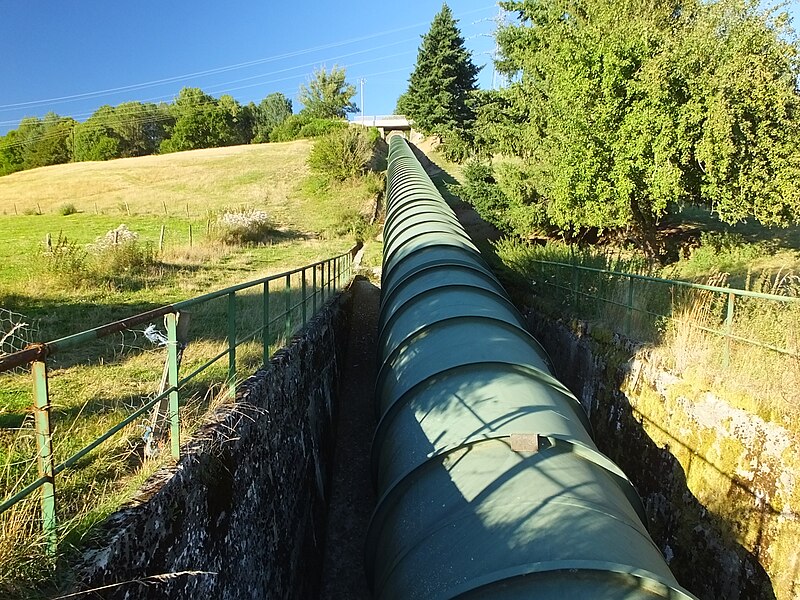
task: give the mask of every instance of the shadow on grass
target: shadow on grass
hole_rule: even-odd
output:
[[[800,250],[800,226],[780,227],[771,227],[761,224],[754,218],[733,225],[722,222],[707,208],[697,205],[688,205],[679,213],[670,216],[666,222],[666,226],[676,226],[693,231],[695,235],[699,237],[700,232],[708,232],[731,233],[741,235],[744,240],[752,243],[765,242],[771,244],[777,249]]]

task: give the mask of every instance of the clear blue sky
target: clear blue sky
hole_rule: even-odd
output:
[[[84,120],[99,106],[134,100],[149,101],[171,101],[183,86],[199,87],[216,97],[227,92],[241,102],[258,101],[271,92],[283,92],[300,109],[296,96],[299,87],[316,66],[338,64],[347,68],[348,80],[359,88],[358,80],[365,77],[364,104],[367,115],[393,113],[397,97],[405,90],[421,37],[441,7],[441,0],[323,2],[318,0],[224,2],[204,0],[185,1],[143,0],[122,3],[96,0],[32,1],[6,0],[0,6],[0,134],[15,127],[23,116],[41,116],[50,111]],[[454,0],[449,3],[476,64],[485,64],[480,80],[481,87],[491,87],[494,17],[498,10],[493,0]],[[360,92],[353,99],[361,106]]]
[[[279,91],[293,99],[296,111],[301,108],[296,99],[297,90],[316,66],[338,64],[346,67],[349,81],[357,85],[360,78],[366,78],[364,104],[366,115],[391,114],[413,67],[421,35],[427,31],[431,20],[441,7],[441,0],[323,2],[319,0],[225,2],[204,0],[139,0],[125,3],[94,0],[29,1],[4,0],[0,6],[0,135],[15,127],[23,116],[41,116],[50,111],[84,120],[99,106],[133,100],[170,102],[183,86],[198,86],[215,97],[228,92],[241,102],[258,101],[269,93]],[[476,64],[485,65],[478,82],[482,88],[492,87],[493,18],[499,11],[492,0],[452,0],[450,4]],[[786,6],[800,30],[800,0],[790,0]],[[359,93],[354,100],[361,106]]]

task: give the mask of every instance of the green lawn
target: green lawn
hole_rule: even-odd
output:
[[[351,248],[370,214],[381,179],[374,175],[352,182],[330,184],[311,174],[305,163],[310,141],[205,150],[97,163],[77,163],[27,171],[0,178],[0,307],[20,314],[33,325],[37,340],[51,340],[167,304],[328,258]],[[55,460],[63,460],[154,396],[160,381],[166,351],[144,338],[144,326],[56,355],[49,362]],[[56,480],[62,552],[68,555],[93,526],[125,500],[146,475],[170,458],[142,461],[143,423],[133,423]],[[35,501],[25,502],[0,515],[0,596],[31,596],[52,594],[69,571],[51,571],[52,563],[43,559]],[[0,500],[36,477],[35,449],[30,413],[32,403],[30,374],[0,374]],[[93,258],[88,244],[123,223],[138,234],[138,246],[155,251],[148,268],[134,276],[123,272],[95,280],[67,268],[64,274],[44,248],[48,233],[55,245],[60,235]],[[181,372],[183,376],[227,347],[227,302],[224,298],[193,309],[190,337]],[[262,210],[269,215],[273,230],[267,242],[253,246],[225,246],[214,235],[215,218],[227,209]],[[228,370],[225,357],[182,389],[181,421],[186,432],[192,431],[215,401]],[[237,295],[237,330],[240,337],[261,325],[261,296],[255,291]],[[244,379],[261,364],[261,345],[248,341],[237,350],[237,378]],[[270,286],[271,313],[275,318],[287,304],[283,279]],[[271,327],[272,344],[281,344],[285,334],[285,319],[279,318]],[[299,302],[300,279],[294,276],[289,304]],[[61,215],[67,205],[74,205],[76,214]],[[298,308],[294,310],[294,324],[302,322]],[[163,247],[159,249],[162,226],[164,230]],[[152,324],[165,331],[158,318]]]

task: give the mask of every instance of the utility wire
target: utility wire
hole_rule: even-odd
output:
[[[5,104],[0,106],[0,111],[7,111],[56,103],[71,102],[129,91],[154,87],[187,79],[217,74],[312,53],[352,44],[424,26],[427,22],[421,22],[376,33],[321,45],[244,62],[140,83],[45,99]],[[463,12],[458,16],[463,16],[483,11],[495,6],[491,5],[483,8]]]
[[[307,73],[298,74],[294,76],[271,80],[248,86],[230,87],[221,87],[233,84],[293,71],[310,67],[323,63],[336,61],[361,54],[370,53],[387,48],[414,41],[415,38],[410,38],[344,54],[294,66],[224,82],[212,85],[212,90],[206,93],[221,94],[258,85],[264,85],[305,77]],[[345,64],[345,67],[363,64],[400,56],[410,53],[411,51],[386,55],[379,57],[372,58],[367,61]],[[173,98],[176,94],[166,94],[137,101],[142,103],[155,102]],[[88,117],[94,114],[96,111],[66,115],[78,120],[83,117]],[[19,120],[0,121],[0,125],[12,125],[20,122]]]

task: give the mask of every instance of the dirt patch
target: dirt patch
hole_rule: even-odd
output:
[[[373,397],[377,367],[376,352],[380,289],[359,276],[352,284],[353,298],[351,325],[341,381],[340,403],[335,432],[336,441],[324,565],[320,598],[327,600],[357,600],[371,598],[364,571],[364,546],[370,518],[376,503],[370,473],[370,447],[375,425]]]

